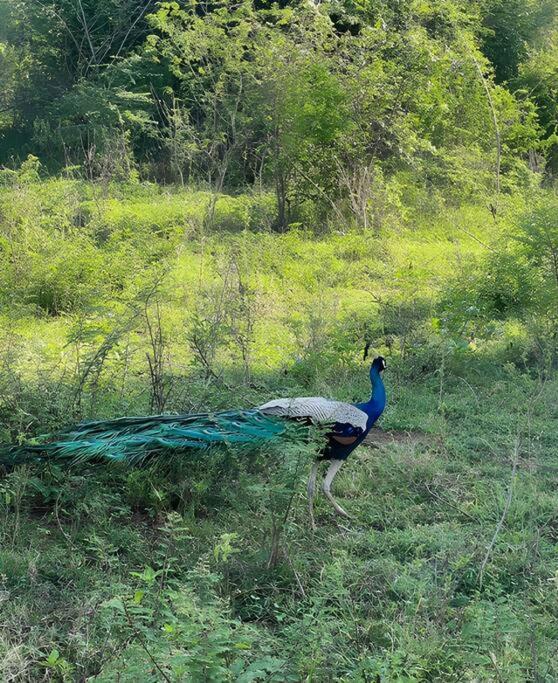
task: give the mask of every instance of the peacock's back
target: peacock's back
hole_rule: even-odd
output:
[[[289,418],[307,418],[315,424],[328,424],[349,425],[355,429],[364,431],[366,429],[368,417],[366,413],[355,406],[349,403],[318,397],[300,397],[296,398],[285,398],[273,400],[260,406],[258,410],[267,415],[272,415]]]

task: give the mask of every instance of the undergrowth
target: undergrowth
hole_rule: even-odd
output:
[[[482,289],[489,245],[511,235],[514,215],[527,211],[522,199],[510,199],[497,223],[484,208],[472,207],[405,223],[378,236],[356,231],[317,236],[299,228],[280,236],[250,225],[251,215],[265,216],[265,199],[256,211],[253,198],[234,202],[230,232],[214,234],[203,219],[203,192],[161,194],[151,187],[99,198],[91,185],[59,181],[13,188],[2,195],[3,256],[12,254],[0,276],[3,326],[0,341],[0,432],[4,441],[25,441],[83,418],[248,406],[282,395],[327,395],[349,401],[366,399],[369,387],[362,351],[365,341],[387,357],[388,406],[380,425],[390,438],[371,436],[342,469],[333,487],[352,519],[338,524],[324,498],[317,498],[318,531],[310,532],[305,500],[305,479],[314,450],[308,443],[262,452],[215,452],[147,468],[27,466],[5,471],[0,479],[0,679],[8,681],[496,681],[551,681],[557,679],[557,510],[558,384],[554,378],[553,315],[545,297],[503,310],[485,298],[483,310],[471,308],[471,296]],[[507,254],[517,262],[516,281],[529,251]],[[546,278],[544,258],[536,277]]]

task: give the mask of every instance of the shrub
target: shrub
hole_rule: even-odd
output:
[[[268,231],[273,227],[276,217],[276,201],[274,196],[269,194],[232,196],[224,195],[219,196],[215,203],[210,228],[215,231],[238,232],[245,230]]]
[[[33,254],[31,262],[31,271],[26,274],[25,299],[49,315],[58,315],[80,309],[93,302],[102,289],[103,255],[85,238],[66,239],[60,238],[51,240],[44,251]]]
[[[249,228],[250,224],[250,207],[249,200],[245,197],[238,197],[222,196],[217,199],[215,205],[211,225],[212,229],[217,231],[238,232]]]

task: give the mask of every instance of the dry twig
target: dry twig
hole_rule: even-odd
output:
[[[496,527],[495,531],[484,558],[479,571],[479,584],[482,589],[484,571],[489,560],[491,554],[508,512],[511,503],[519,456],[519,435],[516,440],[514,451],[512,471],[510,482],[503,511]]]

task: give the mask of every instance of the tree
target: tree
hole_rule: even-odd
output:
[[[97,85],[111,65],[115,64],[145,38],[147,26],[144,15],[154,7],[154,0],[53,0],[6,0],[0,11],[0,42],[4,42],[2,61],[13,65],[0,75],[5,95],[4,113],[10,112],[9,118],[4,118],[3,156],[24,154],[29,150],[40,151],[45,139],[57,126],[61,111],[67,116],[69,107],[76,106],[73,124],[87,130],[87,120],[80,120],[82,116],[94,118],[96,111],[95,101],[100,94],[101,109],[107,97]],[[52,144],[45,150],[52,161],[65,162],[66,142],[63,129],[58,129],[63,143],[54,149]],[[81,136],[82,143],[88,139],[88,131]],[[83,154],[91,153],[89,149],[82,149]],[[70,137],[74,136],[76,130],[70,130]]]
[[[480,4],[484,17],[483,22],[485,29],[482,39],[482,46],[484,53],[493,65],[497,82],[502,83],[509,81],[517,76],[520,64],[528,58],[529,46],[537,42],[544,31],[551,24],[556,12],[556,4],[551,0],[483,0]]]

